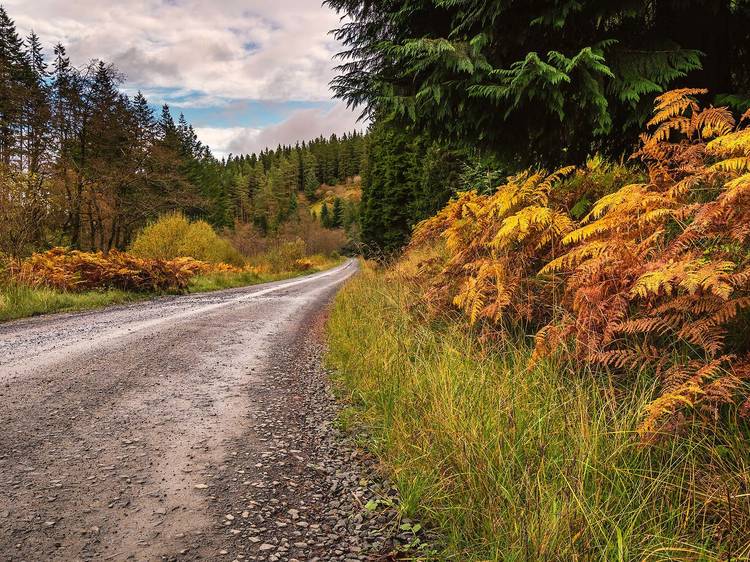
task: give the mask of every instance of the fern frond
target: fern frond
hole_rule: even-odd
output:
[[[683,115],[689,109],[696,111],[700,108],[694,96],[706,94],[707,90],[703,89],[689,88],[682,88],[669,91],[657,97],[655,105],[655,115],[647,124],[648,127],[654,127],[678,116]]]
[[[741,173],[750,171],[750,157],[735,157],[720,161],[712,165],[709,170],[715,171]]]

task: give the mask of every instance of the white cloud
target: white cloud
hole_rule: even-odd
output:
[[[319,101],[331,98],[328,83],[333,75],[333,55],[339,48],[327,32],[338,25],[338,15],[315,0],[223,0],[219,2],[204,0],[128,0],[103,4],[98,0],[78,0],[71,2],[56,0],[5,0],[6,9],[23,32],[34,29],[48,45],[59,41],[65,44],[77,65],[96,57],[115,62],[136,87],[169,88],[201,92],[209,96],[238,99]]]
[[[331,110],[309,109],[299,110],[280,123],[263,128],[235,127],[230,128],[198,127],[196,132],[202,141],[212,147],[214,154],[219,157],[226,156],[231,153],[236,155],[257,152],[266,147],[274,148],[278,145],[292,144],[298,141],[313,139],[321,135],[327,136],[364,129],[366,125],[357,122],[356,115],[347,109],[343,103],[337,103]]]
[[[112,62],[127,76],[126,90],[132,93],[140,88],[152,103],[168,102],[174,109],[232,107],[250,101],[287,102],[291,101],[318,102],[332,99],[328,84],[334,75],[334,54],[341,49],[328,32],[340,24],[338,15],[316,0],[127,0],[103,3],[99,0],[3,0],[6,9],[24,35],[32,29],[40,36],[48,51],[59,41],[65,45],[74,64],[82,66],[95,57]],[[263,128],[241,127],[202,127],[198,129],[199,137],[219,155],[257,151],[268,146],[353,130],[356,126],[355,114],[338,102],[331,110],[306,109],[294,111],[277,124]]]

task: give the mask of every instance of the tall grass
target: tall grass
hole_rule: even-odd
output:
[[[746,436],[737,428],[719,433],[692,433],[646,447],[634,435],[644,406],[654,397],[653,379],[646,373],[633,373],[631,381],[617,381],[550,361],[526,371],[529,347],[522,343],[484,345],[460,323],[425,318],[410,286],[396,277],[367,270],[339,294],[328,323],[329,363],[371,437],[372,445],[399,487],[405,513],[422,518],[438,530],[443,538],[441,560],[738,560],[750,557],[750,452]]]
[[[50,313],[80,311],[152,298],[170,292],[131,292],[112,289],[77,292],[70,292],[43,287],[31,287],[16,282],[0,272],[0,322]],[[301,270],[296,268],[282,271],[254,272],[256,271],[220,272],[196,275],[190,278],[187,289],[189,293],[207,292],[251,285],[290,278],[330,268],[341,263],[342,258],[316,255],[307,258],[308,269]]]
[[[33,288],[15,283],[0,283],[0,322],[27,317],[56,312],[77,311],[98,308],[108,305],[131,302],[148,298],[148,294],[123,291],[113,289],[102,291],[90,291],[79,293],[66,292],[47,288]]]

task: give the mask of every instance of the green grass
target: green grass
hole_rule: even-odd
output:
[[[260,276],[250,272],[242,273],[218,273],[195,276],[189,281],[188,292],[193,293],[213,291],[250,285],[266,282],[270,280],[265,276]]]
[[[80,311],[159,297],[160,293],[140,293],[115,290],[88,291],[79,293],[66,292],[45,288],[32,288],[14,283],[0,283],[0,322],[51,313]],[[219,273],[195,276],[190,280],[187,292],[192,293],[206,292],[252,285],[291,278],[312,273],[341,264],[344,258],[332,258],[327,260],[316,257],[318,266],[307,271],[255,274],[250,272],[236,273]]]
[[[118,290],[96,291],[91,291],[80,293],[69,293],[43,288],[30,288],[26,286],[16,284],[0,285],[0,321],[5,321],[56,312],[80,311],[145,299],[152,295],[127,292]]]
[[[750,552],[750,449],[746,434],[736,428],[711,431],[696,427],[679,437],[645,447],[634,434],[644,407],[654,395],[653,381],[647,374],[634,374],[627,383],[551,362],[526,369],[530,351],[525,345],[485,346],[462,323],[421,319],[412,288],[381,273],[364,272],[338,295],[328,324],[329,352],[327,358],[339,387],[352,404],[376,454],[400,490],[404,514],[421,519],[440,533],[440,560],[727,560],[747,560]],[[348,409],[346,425],[352,425],[352,412]]]

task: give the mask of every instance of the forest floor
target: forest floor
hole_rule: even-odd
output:
[[[0,450],[0,561],[76,560],[387,560],[408,538],[393,506],[391,486],[375,477],[371,459],[340,431],[336,422],[339,409],[320,364],[320,327],[328,304],[342,283],[356,271],[356,262],[350,260],[335,269],[298,279],[198,295],[169,297],[92,312],[56,315],[6,323],[0,326]]]

